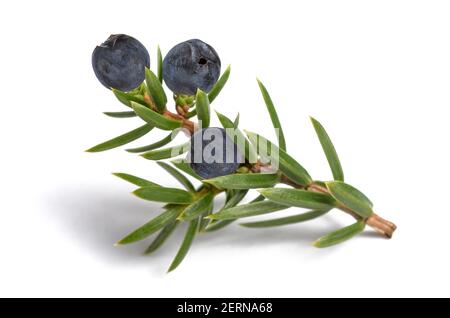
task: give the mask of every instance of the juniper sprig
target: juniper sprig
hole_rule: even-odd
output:
[[[179,250],[168,270],[174,270],[185,257],[197,233],[216,231],[242,218],[277,212],[294,207],[302,208],[308,211],[295,215],[278,217],[267,220],[240,223],[244,228],[260,228],[280,226],[308,221],[323,216],[333,209],[338,209],[354,217],[355,223],[324,236],[314,242],[315,247],[328,247],[345,241],[362,232],[367,224],[389,239],[397,227],[373,212],[373,204],[367,196],[353,186],[345,182],[343,170],[335,149],[328,134],[320,122],[313,118],[311,120],[332,172],[333,181],[322,181],[313,179],[304,167],[287,152],[285,137],[273,102],[265,86],[257,80],[263,99],[278,137],[277,145],[258,134],[240,129],[239,115],[233,120],[218,112],[216,114],[223,128],[210,127],[211,116],[210,105],[223,89],[230,75],[230,66],[220,75],[220,59],[216,51],[209,45],[199,40],[190,40],[179,44],[170,50],[164,61],[159,47],[156,74],[149,68],[150,60],[144,46],[134,38],[124,35],[113,35],[102,45],[94,50],[92,61],[95,73],[101,83],[111,89],[116,98],[130,109],[122,112],[104,112],[108,117],[119,118],[139,117],[145,122],[136,129],[90,148],[87,152],[99,152],[122,146],[140,138],[154,129],[165,130],[169,132],[164,138],[148,145],[127,149],[129,153],[139,153],[142,158],[155,161],[182,185],[183,189],[167,187],[127,173],[113,173],[118,177],[133,184],[138,188],[132,193],[141,199],[165,203],[163,212],[119,241],[118,245],[130,244],[147,238],[151,235],[158,233],[145,252],[151,253],[158,249],[177,228],[181,222],[187,222],[188,226]],[[168,146],[181,130],[191,138],[181,145]],[[173,93],[174,112],[167,108],[168,101],[163,85],[164,80]],[[247,204],[240,204],[251,189],[257,189],[259,195]],[[214,201],[221,192],[227,196],[221,209],[214,210]],[[198,181],[199,185],[194,185],[186,175]],[[180,159],[183,154],[187,159]],[[170,159],[170,164],[164,161]]]

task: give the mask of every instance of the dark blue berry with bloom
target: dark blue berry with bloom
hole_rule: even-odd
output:
[[[112,35],[103,43],[95,48],[92,55],[92,64],[95,74],[100,82],[106,87],[110,89],[112,88],[127,92],[136,88],[144,81],[145,75],[145,67],[150,67],[150,57],[148,51],[139,41],[127,35],[121,34]]]
[[[197,131],[191,136],[190,151],[188,155],[188,159],[191,167],[197,174],[203,178],[208,179],[231,174],[236,171],[244,160],[242,155],[235,144],[227,134],[223,128],[209,127]]]
[[[209,92],[220,76],[221,62],[219,56],[213,47],[202,41],[197,39],[193,39],[178,44],[169,51],[165,57],[163,63],[163,77],[166,84],[176,95],[195,95],[198,89]]]

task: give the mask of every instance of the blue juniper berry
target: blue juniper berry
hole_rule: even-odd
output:
[[[147,49],[137,40],[127,35],[121,34],[112,35],[103,43],[95,48],[92,55],[92,64],[95,74],[100,82],[107,88],[114,88],[123,91],[130,91],[138,87],[144,81],[145,75],[145,67],[150,67],[150,58]]]
[[[171,49],[164,58],[163,65],[163,77],[166,84],[176,95],[195,95],[198,88],[206,92],[209,92],[218,79],[220,74],[221,64],[220,58],[214,48],[202,41],[197,39],[193,39],[178,44]]]
[[[224,128],[210,127],[209,128],[199,129],[191,136],[190,147],[190,151],[187,158],[192,169],[200,176],[206,179],[227,175],[234,173],[244,161],[243,157],[237,146],[227,134]]]

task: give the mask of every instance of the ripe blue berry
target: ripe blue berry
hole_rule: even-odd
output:
[[[217,52],[209,44],[197,39],[193,39],[178,44],[169,51],[165,57],[163,63],[163,77],[166,84],[175,94],[191,95],[195,95],[198,88],[206,92],[209,92],[218,79],[220,74],[221,62]]]
[[[235,172],[244,161],[243,157],[236,145],[228,136],[223,128],[210,127],[196,131],[191,137],[191,148],[188,157],[191,167],[200,177],[207,179],[231,174]]]
[[[99,81],[108,89],[113,88],[123,91],[130,91],[139,86],[144,81],[145,75],[145,67],[150,67],[150,58],[147,50],[139,41],[129,36],[122,34],[112,35],[103,43],[95,48],[92,55],[92,63],[95,74]]]

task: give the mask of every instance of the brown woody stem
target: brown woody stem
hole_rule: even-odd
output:
[[[378,215],[374,213],[366,220],[366,224],[370,226],[388,238],[391,238],[393,234],[396,229],[397,228],[395,224],[391,222],[384,219]]]
[[[391,238],[393,234],[396,229],[396,225],[393,223],[384,219],[375,213],[374,213],[365,220],[365,223],[371,227],[381,234],[388,238]],[[308,186],[307,190],[328,194],[330,194],[328,189],[316,184],[311,184],[313,185]],[[362,218],[353,211],[344,205],[340,204],[338,208],[347,213],[351,215],[356,219],[360,219]]]
[[[182,122],[182,128],[186,129],[191,135],[194,133],[197,128],[197,124],[192,121],[186,118],[182,115],[176,113],[170,112],[172,111],[165,110],[163,113],[164,116],[171,119],[177,120]]]
[[[185,117],[186,113],[189,108],[189,106],[180,106],[176,105],[176,107],[177,113],[174,113],[166,109],[163,113],[163,116],[172,119],[183,122],[182,123],[182,128],[186,129],[191,135],[194,133],[197,128],[197,124],[192,121],[186,118]],[[156,107],[154,102],[151,97],[147,94],[144,94],[144,100],[146,103],[152,110],[156,111]]]

